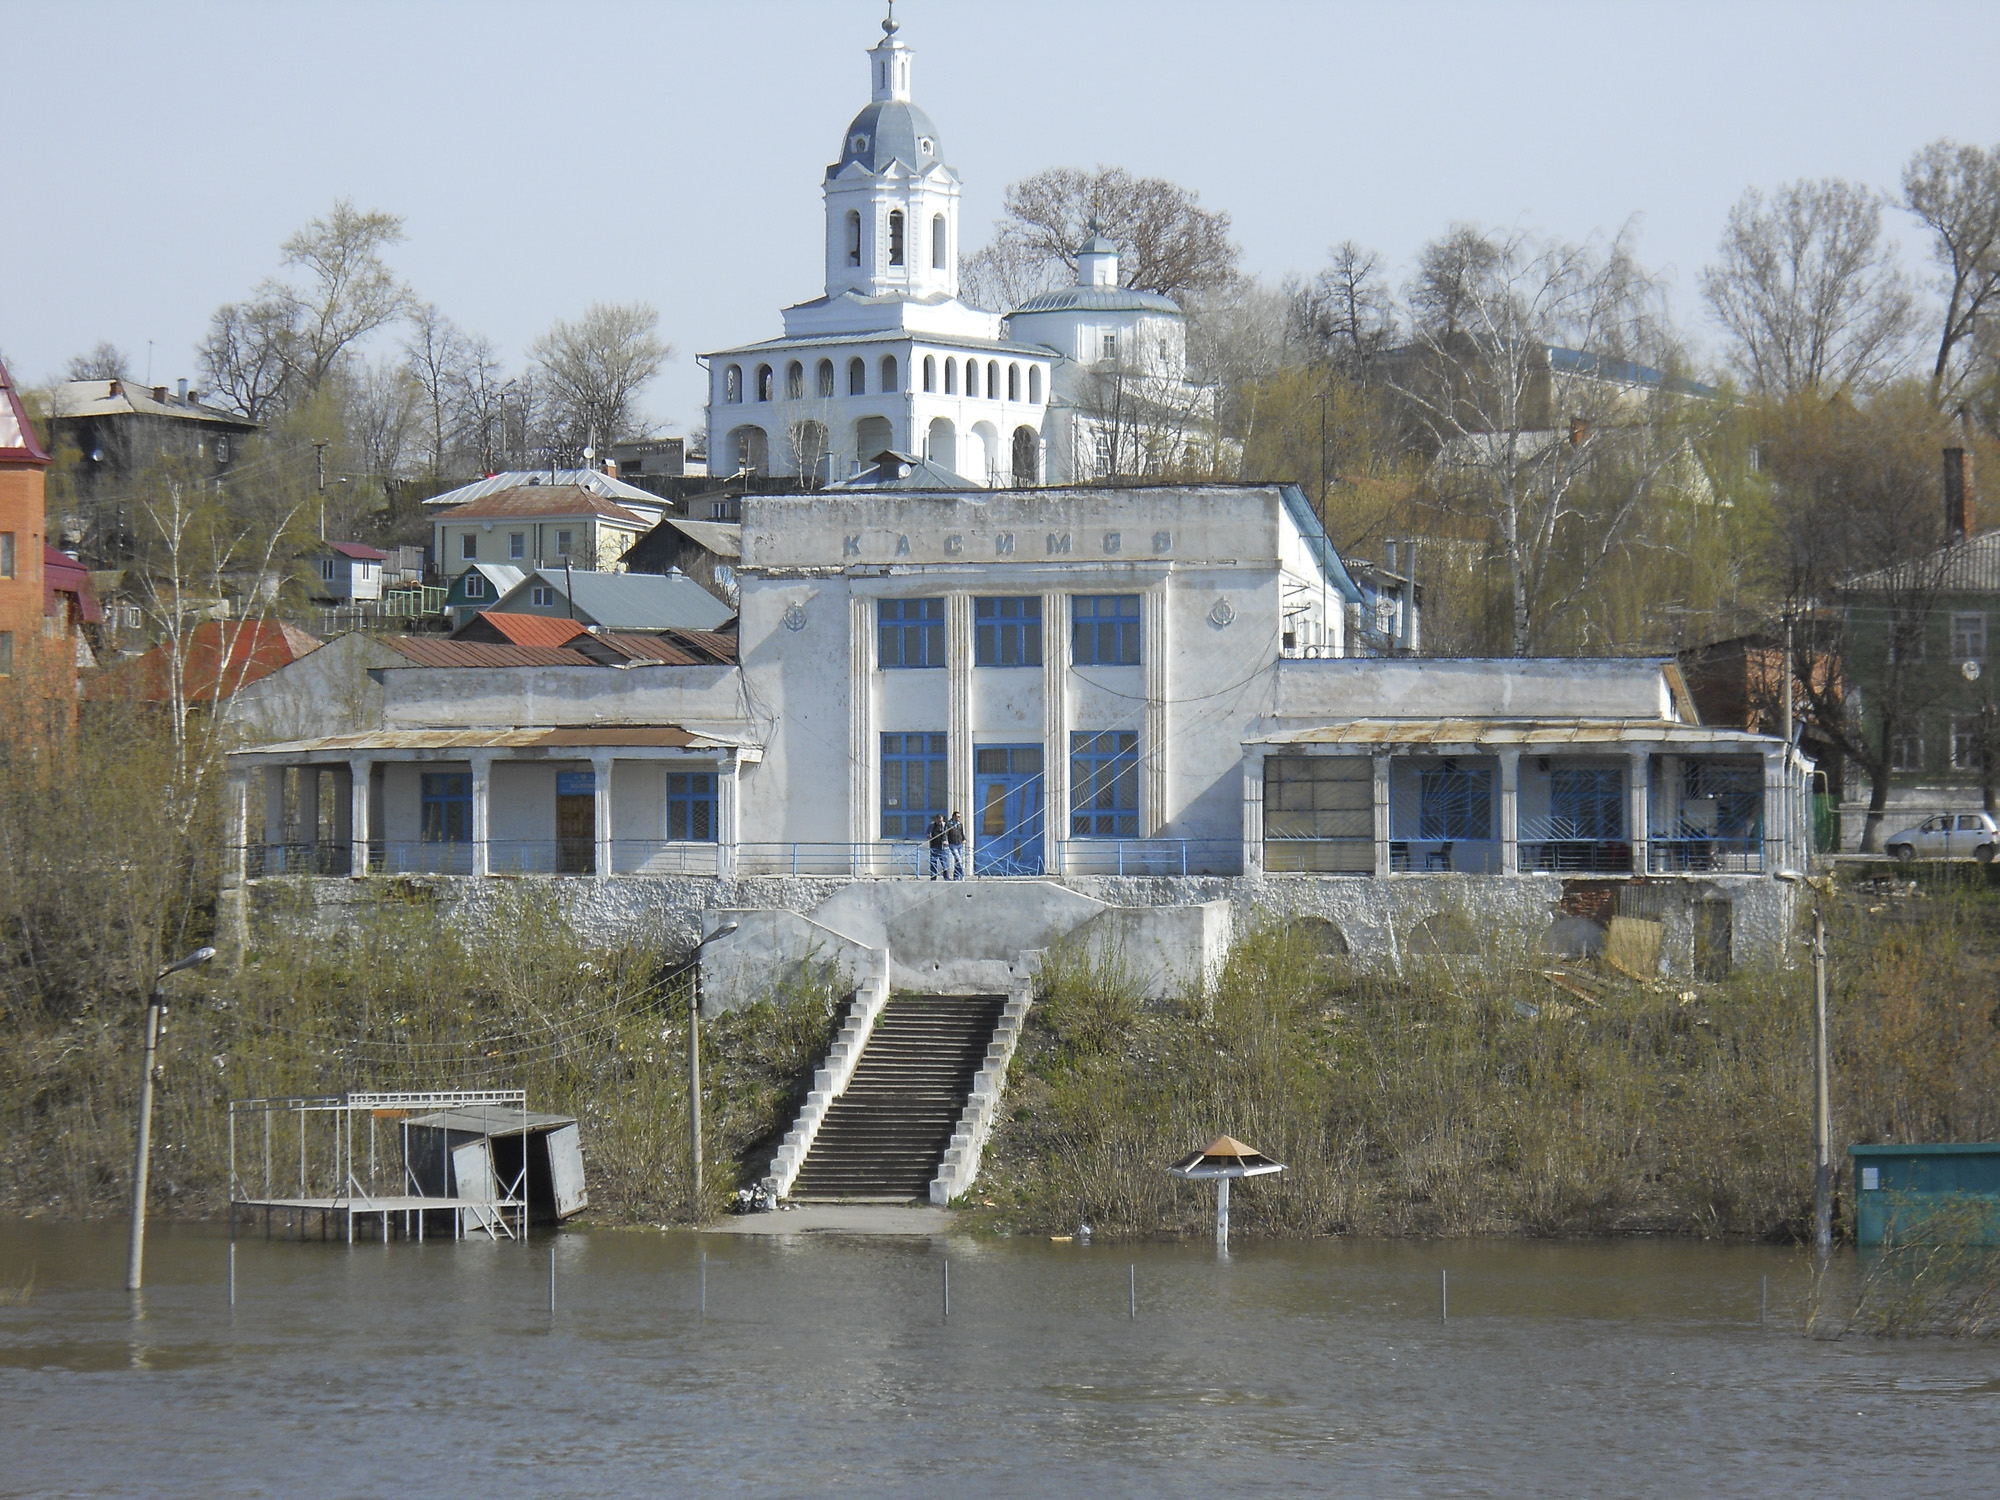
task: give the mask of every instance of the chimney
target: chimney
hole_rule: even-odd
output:
[[[108,382],[108,395],[112,398],[123,396],[123,383],[119,380],[113,379]]]
[[[181,404],[186,405],[188,397],[188,380],[180,377],[177,381],[177,398]]]
[[[159,404],[165,404],[168,388],[164,385],[152,386],[152,396],[154,401]]]
[[[1951,540],[1958,541],[1971,537],[1975,531],[1975,492],[1970,451],[1964,448],[1944,448],[1944,499],[1947,530]]]

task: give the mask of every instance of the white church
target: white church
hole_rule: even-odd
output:
[[[1098,234],[1077,248],[1077,283],[1034,297],[1004,315],[959,300],[960,178],[946,161],[939,131],[911,96],[912,53],[892,18],[870,53],[871,102],[855,116],[825,177],[825,293],[784,310],[781,338],[710,352],[707,434],[711,471],[797,476],[816,488],[842,482],[886,451],[906,453],[981,487],[1035,486],[1160,472],[1215,442],[1213,391],[1186,378],[1186,327],[1180,308],[1166,296],[1120,286],[1117,244]]]

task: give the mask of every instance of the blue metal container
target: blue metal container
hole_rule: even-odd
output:
[[[1988,1207],[1970,1234],[1958,1242],[1981,1245],[2000,1245],[2000,1143],[1916,1145],[1888,1144],[1850,1146],[1847,1150],[1855,1165],[1856,1243],[1863,1247],[1882,1245],[1887,1238],[1908,1239],[1940,1208],[1981,1201]]]

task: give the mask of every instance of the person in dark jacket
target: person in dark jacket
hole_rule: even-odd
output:
[[[929,853],[929,874],[931,879],[948,879],[948,837],[946,820],[943,815],[933,815],[927,829]]]
[[[960,812],[954,809],[950,814],[947,826],[947,840],[950,859],[950,879],[963,881],[966,875],[965,854],[966,835]]]

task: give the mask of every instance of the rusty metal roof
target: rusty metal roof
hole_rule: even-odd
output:
[[[286,755],[364,753],[378,751],[465,751],[495,749],[681,748],[699,750],[734,748],[731,744],[672,725],[393,730],[379,730],[319,737],[247,747],[230,755],[265,757]]]
[[[651,517],[638,515],[620,503],[580,485],[520,485],[478,497],[439,515],[436,519],[449,522],[492,517],[548,517],[593,516],[644,531],[653,524]]]
[[[486,610],[479,612],[453,635],[455,640],[480,640],[482,624],[504,638],[501,642],[486,643],[554,647],[564,645],[575,637],[588,633],[581,623],[569,618]]]
[[[500,627],[491,611],[480,615],[511,636],[522,620],[534,620],[548,629],[539,632],[522,626],[522,633],[543,637],[531,642],[500,642],[416,636],[388,636],[385,642],[418,667],[432,668],[694,666],[734,666],[737,661],[737,638],[732,633],[707,631],[617,632],[592,633],[563,618],[510,615],[496,617],[508,623]],[[554,635],[561,645],[547,640]]]
[[[1430,745],[1535,746],[1646,744],[1668,743],[1694,745],[1739,744],[1746,750],[1762,751],[1783,744],[1776,737],[1667,720],[1607,720],[1561,719],[1511,720],[1463,718],[1362,719],[1275,732],[1255,742],[1274,745],[1332,744],[1387,747]]]
[[[579,653],[559,646],[507,644],[454,640],[421,636],[391,636],[385,642],[419,666],[438,668],[479,667],[591,666],[598,665]]]

